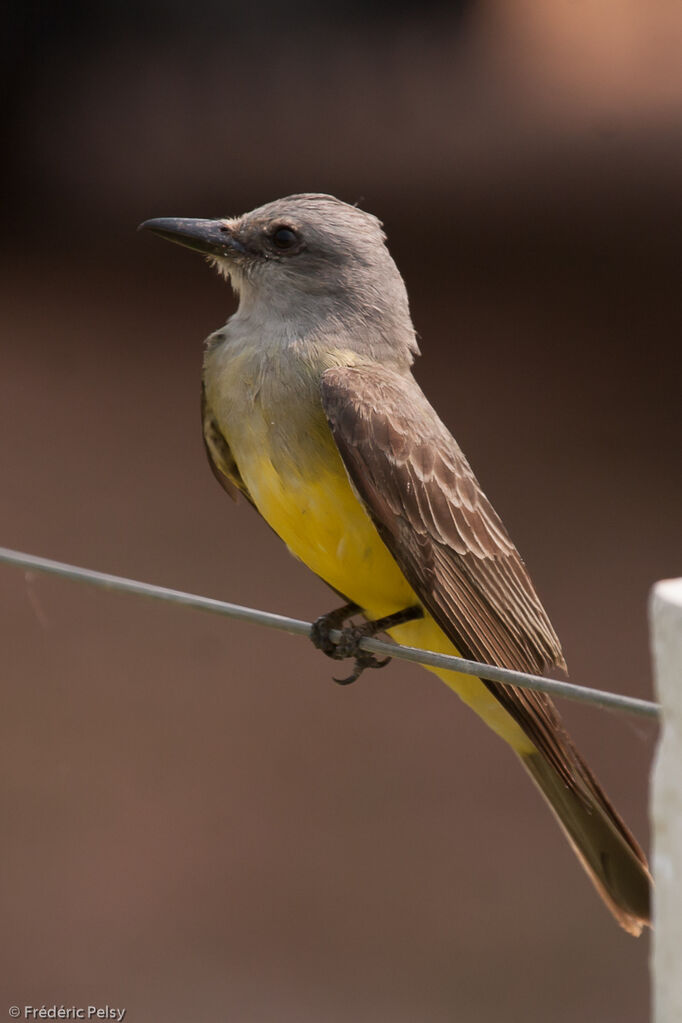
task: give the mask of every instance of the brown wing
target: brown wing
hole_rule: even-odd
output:
[[[325,372],[322,382],[322,399],[332,432],[353,484],[370,511],[383,538],[422,601],[463,654],[476,660],[533,672],[551,665],[564,666],[559,641],[535,592],[520,557],[501,522],[475,478],[461,450],[413,380],[379,367],[346,367]]]
[[[204,443],[210,465],[215,477],[232,499],[236,501],[240,493],[244,495],[250,503],[254,503],[240,474],[230,448],[213,416],[207,401],[204,387],[202,385],[202,416]]]
[[[353,485],[369,511],[383,539],[425,607],[465,658],[530,672],[541,672],[549,666],[565,667],[559,641],[538,598],[521,559],[503,525],[476,480],[460,448],[435,413],[416,383],[381,366],[329,369],[322,378],[322,401],[337,445]],[[484,682],[567,782],[574,773],[566,760],[567,738],[553,705],[546,695],[488,681]]]
[[[352,483],[368,509],[382,537],[419,598],[461,654],[472,659],[532,672],[554,665],[564,668],[560,645],[521,560],[501,522],[481,490],[462,453],[414,381],[378,366],[329,369],[322,378],[322,400],[332,432]],[[649,873],[643,852],[572,743],[550,699],[545,694],[482,680],[530,739],[539,753],[523,754],[522,761],[549,802],[593,882],[621,925],[636,935],[649,920]]]

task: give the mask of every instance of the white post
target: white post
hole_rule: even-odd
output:
[[[654,928],[652,950],[653,1014],[654,1023],[679,1023],[682,1019],[682,578],[660,582],[654,587],[650,606],[653,655],[657,696],[662,708],[661,731],[652,777],[653,872],[655,881],[654,904]]]

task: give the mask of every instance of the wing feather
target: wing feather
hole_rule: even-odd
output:
[[[220,484],[232,499],[236,501],[240,493],[253,505],[254,503],[242,478],[229,446],[218,425],[208,404],[204,387],[202,385],[202,394],[201,405],[204,443],[209,463],[214,475]]]
[[[559,641],[537,596],[521,558],[457,445],[412,378],[406,378],[382,366],[330,368],[322,377],[322,402],[335,440],[353,485],[370,513],[382,537],[420,599],[463,657],[529,672],[541,672],[550,667],[565,668]],[[484,682],[569,785],[576,786],[576,773],[570,743],[548,696],[493,682]]]
[[[519,555],[494,510],[480,488],[461,450],[434,412],[415,382],[383,367],[331,368],[322,377],[322,401],[336,442],[352,482],[369,509],[382,536],[421,599],[462,653],[498,665],[532,672],[564,664],[559,641],[538,598]]]

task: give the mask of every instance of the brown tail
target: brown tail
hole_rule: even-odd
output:
[[[597,891],[622,927],[632,935],[639,936],[644,926],[650,926],[650,899],[651,879],[645,855],[617,813],[587,766],[575,751],[571,750],[575,784],[571,788],[541,753],[521,755],[521,760],[550,806]]]

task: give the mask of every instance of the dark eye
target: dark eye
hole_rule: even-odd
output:
[[[280,226],[275,229],[271,235],[272,241],[276,248],[283,250],[292,248],[298,241],[298,234],[292,228],[285,226]]]

